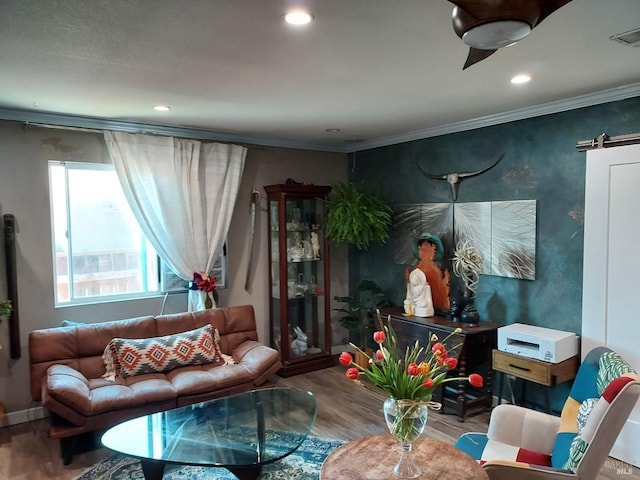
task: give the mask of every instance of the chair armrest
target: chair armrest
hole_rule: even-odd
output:
[[[561,480],[575,480],[580,478],[577,475],[569,471],[533,466],[526,463],[505,461],[503,460],[493,460],[482,465],[490,480],[550,480],[554,479]]]
[[[560,418],[555,416],[514,405],[499,405],[492,412],[487,435],[488,439],[510,445],[550,455],[553,450],[560,423]]]

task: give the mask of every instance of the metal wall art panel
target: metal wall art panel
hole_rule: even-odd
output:
[[[531,280],[535,279],[536,234],[536,200],[513,201],[413,204],[399,205],[394,208],[394,261],[399,264],[413,265],[417,262],[412,253],[412,241],[419,233],[428,232],[440,236],[444,246],[445,254],[441,264],[442,269],[450,269],[450,261],[456,244],[468,240],[480,251],[484,260],[482,274]]]

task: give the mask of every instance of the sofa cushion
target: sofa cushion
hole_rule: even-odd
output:
[[[166,336],[140,339],[113,338],[107,345],[103,354],[106,370],[103,378],[114,381],[116,377],[125,378],[141,374],[166,372],[182,366],[193,365],[200,365],[215,362],[222,358],[215,337],[219,336],[209,324],[197,329]]]

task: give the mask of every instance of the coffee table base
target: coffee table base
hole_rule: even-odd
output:
[[[164,473],[166,463],[161,461],[145,460],[141,460],[142,470],[145,480],[162,480]],[[261,472],[261,466],[253,466],[251,467],[232,467],[227,469],[240,480],[256,480]]]

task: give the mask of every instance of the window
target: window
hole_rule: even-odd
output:
[[[184,291],[185,282],[172,272],[169,267],[160,260],[156,252],[141,230],[129,207],[112,165],[100,163],[49,162],[52,228],[54,252],[55,300],[56,306],[78,303],[90,303],[146,296],[166,291]],[[226,284],[226,259],[223,254],[218,260],[211,274],[218,277],[219,288]]]
[[[55,294],[56,304],[101,301],[109,297],[137,296],[160,292],[159,267],[156,252],[143,235],[127,203],[112,165],[83,163],[68,163],[50,162],[51,198],[54,256]]]

